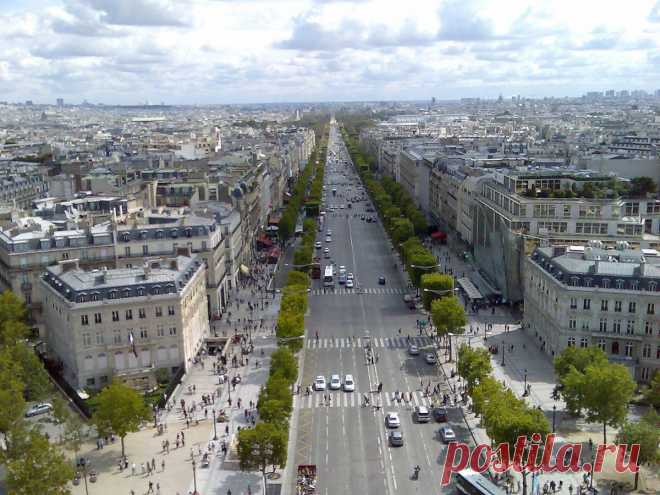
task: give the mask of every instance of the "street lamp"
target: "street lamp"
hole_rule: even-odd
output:
[[[557,410],[556,404],[553,404],[553,408],[552,423],[552,432],[555,433],[555,424],[556,408]]]
[[[217,435],[216,418],[216,412],[214,407],[212,411],[213,415],[213,419],[214,433],[214,438],[213,436],[214,441],[217,441],[218,439]]]
[[[527,392],[527,369],[524,369],[524,393],[526,396]]]
[[[82,472],[84,481],[85,491],[86,495],[89,495],[88,489],[87,478],[87,469],[89,465],[89,462],[83,457],[81,457],[76,464],[77,468],[79,468]]]
[[[505,366],[504,356],[505,352],[505,344],[506,343],[502,342],[502,357],[501,366]]]
[[[192,464],[193,477],[194,485],[194,490],[193,495],[198,495],[197,489],[196,478],[196,462],[193,457]]]

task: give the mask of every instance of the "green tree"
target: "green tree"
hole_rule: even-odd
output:
[[[296,381],[298,374],[298,365],[294,354],[286,347],[280,347],[271,354],[271,373],[280,375],[284,378],[291,384]]]
[[[6,443],[11,444],[10,433],[22,419],[26,404],[23,394],[24,385],[15,375],[11,373],[11,369],[8,367],[4,369],[0,369],[0,431],[4,434]]]
[[[114,382],[102,390],[96,398],[97,406],[93,420],[100,435],[116,434],[121,439],[122,456],[126,455],[124,442],[126,435],[130,432],[137,432],[142,423],[149,420],[152,413],[139,393],[133,389],[119,382]]]
[[[644,197],[650,193],[655,193],[657,189],[657,185],[651,177],[641,176],[643,177],[636,177],[631,179],[630,184],[630,195],[634,197]]]
[[[617,443],[630,445],[639,443],[640,447],[638,462],[640,466],[647,463],[657,465],[660,460],[660,450],[658,446],[660,443],[660,429],[657,420],[657,415],[644,417],[639,421],[625,421],[618,432],[617,439]],[[635,475],[634,490],[638,490],[639,470]]]
[[[73,477],[74,473],[72,468],[57,447],[51,444],[46,437],[37,431],[32,430],[24,433],[25,437],[21,443],[21,456],[9,459],[7,463],[7,480],[8,492],[14,495],[32,495],[36,494],[53,495],[70,495],[68,484]]]
[[[306,289],[302,289],[305,292],[301,292],[300,287],[293,286],[295,287],[287,287],[284,289],[280,307],[281,311],[299,313],[304,315],[307,309],[307,296]]]
[[[485,376],[480,381],[472,390],[470,393],[475,414],[480,415],[488,408],[489,403],[504,393],[506,389],[502,383],[498,381],[491,376]]]
[[[396,245],[405,241],[414,235],[414,229],[412,223],[408,219],[402,218],[397,218],[392,223],[391,234],[393,243]]]
[[[420,286],[422,290],[422,299],[424,307],[428,312],[430,310],[432,301],[439,298],[453,295],[454,282],[452,276],[438,273],[430,273],[421,275]]]
[[[654,374],[649,386],[644,389],[644,396],[646,401],[656,409],[660,409],[660,371],[656,371]]]
[[[474,349],[464,343],[459,347],[458,354],[458,359],[457,370],[459,375],[467,382],[468,388],[468,392],[471,392],[477,384],[482,382],[492,371],[492,367],[489,353],[485,348]]]
[[[558,378],[559,383],[563,386],[560,392],[562,398],[565,402],[567,411],[575,416],[579,415],[584,401],[584,394],[585,386],[583,375],[589,365],[600,366],[604,366],[608,364],[608,360],[606,355],[603,351],[596,347],[579,348],[575,347],[568,347],[555,358],[554,363],[555,372]]]
[[[431,318],[437,333],[440,337],[449,333],[463,334],[464,330],[464,326],[468,323],[463,306],[454,295],[434,300],[431,305]]]
[[[266,479],[266,473],[269,466],[276,467],[285,465],[287,456],[287,435],[286,431],[276,425],[267,423],[258,423],[254,428],[244,429],[239,432],[237,448],[240,466],[240,469],[244,471],[252,471],[257,470],[261,472],[265,487]]]
[[[625,420],[627,408],[635,389],[635,383],[625,366],[617,364],[609,363],[604,366],[589,365],[585,371],[583,388],[584,400],[584,406],[587,420],[603,424],[603,442],[607,443],[607,425],[615,427],[621,425]]]
[[[310,281],[308,275],[304,272],[299,271],[295,270],[291,270],[287,275],[287,286],[300,286],[309,287]]]
[[[427,250],[425,248],[424,251],[419,251],[415,252],[408,257],[405,258],[408,266],[408,272],[412,282],[415,287],[419,287],[422,275],[436,272],[438,263],[436,257]]]
[[[282,215],[278,224],[278,236],[281,242],[285,242],[290,239],[294,232],[295,227],[296,217],[295,213],[287,209]]]

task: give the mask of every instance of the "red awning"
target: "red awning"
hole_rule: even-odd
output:
[[[271,247],[273,244],[272,240],[269,239],[265,234],[261,234],[257,239],[257,243],[262,245],[266,247]]]
[[[441,231],[436,231],[431,234],[431,237],[434,239],[445,239],[447,238],[447,234]]]

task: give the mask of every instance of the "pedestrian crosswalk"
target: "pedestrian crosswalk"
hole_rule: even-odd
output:
[[[294,408],[303,409],[326,408],[359,408],[364,407],[363,402],[365,394],[370,399],[370,406],[381,406],[384,410],[393,409],[409,409],[416,406],[424,406],[431,407],[431,400],[437,405],[439,401],[438,398],[427,397],[420,391],[412,391],[412,401],[410,401],[408,392],[405,393],[407,400],[395,400],[394,394],[385,392],[378,394],[369,391],[363,392],[325,391],[315,391],[308,395],[294,395]]]
[[[402,295],[408,293],[408,289],[405,288],[389,287],[362,288],[348,289],[341,287],[336,288],[326,288],[312,289],[311,295],[315,296],[324,295],[354,295],[358,294],[377,295]]]
[[[380,338],[376,337],[369,338],[369,346],[376,348],[395,348],[406,349],[411,345],[415,345],[420,348],[433,345],[433,339],[430,337],[422,336],[408,337],[384,337]],[[365,339],[358,337],[354,338],[348,337],[336,338],[307,338],[305,341],[305,347],[311,349],[340,348],[358,348],[367,346]]]

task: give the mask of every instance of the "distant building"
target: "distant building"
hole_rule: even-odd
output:
[[[58,107],[63,107],[64,105],[64,99],[62,98],[57,98],[56,103]]]
[[[178,256],[171,258],[146,259],[142,267],[86,271],[79,269],[77,260],[70,260],[48,267],[41,280],[40,288],[43,293],[44,313],[47,324],[47,341],[49,353],[61,363],[64,377],[74,388],[85,387],[96,389],[105,386],[115,378],[137,389],[148,390],[155,386],[155,370],[162,369],[173,374],[181,367],[189,368],[209,333],[209,323],[206,308],[205,265],[195,257]]]
[[[626,365],[634,378],[640,382],[648,382],[660,368],[660,320],[656,311],[660,311],[660,256],[657,250],[630,250],[626,243],[619,243],[616,249],[602,249],[602,243],[596,241],[587,246],[557,246],[537,248],[525,262],[525,298],[524,327],[540,348],[551,356],[555,356],[567,347],[598,347],[606,353],[611,361]]]

